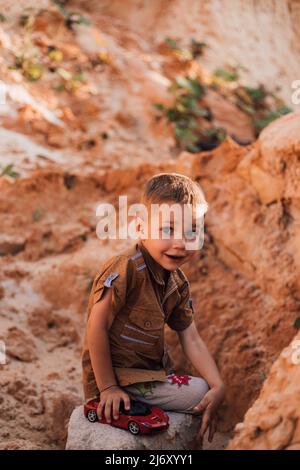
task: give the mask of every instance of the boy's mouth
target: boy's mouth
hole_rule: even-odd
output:
[[[174,260],[179,261],[183,260],[185,257],[185,256],[172,255],[165,253],[165,255],[169,258]]]

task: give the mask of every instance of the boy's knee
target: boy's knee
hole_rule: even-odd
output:
[[[199,404],[199,403],[210,388],[208,384],[204,379],[199,377],[191,376],[188,386],[181,385],[178,395],[175,397],[174,395],[174,403],[172,404],[172,408],[174,411],[195,414],[194,407]]]
[[[199,396],[201,401],[203,396],[207,393],[210,388],[206,380],[200,377],[193,377],[193,385]]]
[[[199,403],[207,392],[208,392],[210,388],[207,382],[203,378],[197,377],[192,377],[192,379],[190,383],[192,386],[191,401],[189,409],[192,410],[195,406],[199,404]]]

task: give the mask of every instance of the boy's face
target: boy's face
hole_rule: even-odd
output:
[[[166,270],[174,270],[192,259],[198,253],[203,244],[203,227],[204,215],[200,212],[196,213],[195,209],[182,204],[175,204],[174,201],[168,201],[160,205],[160,211],[153,211],[153,207],[148,208],[149,218],[149,229],[145,221],[145,216],[138,224],[139,233],[143,244],[149,252],[152,257]],[[175,208],[177,210],[171,210],[171,207]]]

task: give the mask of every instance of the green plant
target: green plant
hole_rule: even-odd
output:
[[[57,70],[58,75],[60,76],[61,80],[59,84],[55,86],[56,91],[67,91],[71,93],[75,92],[80,88],[81,84],[85,82],[86,81],[84,76],[83,73],[79,72],[73,73],[65,69],[60,67]]]
[[[43,214],[41,210],[39,209],[35,209],[32,213],[32,220],[35,222],[37,222],[41,220],[43,216]]]
[[[74,24],[78,24],[89,25],[91,24],[90,20],[82,15],[77,13],[68,13],[66,18],[65,20],[66,26],[70,29],[72,29]]]
[[[220,78],[225,81],[231,82],[233,81],[237,81],[239,77],[238,73],[237,73],[236,69],[232,68],[229,69],[219,68],[214,72],[214,76]]]
[[[65,8],[65,2],[60,0],[52,0],[52,1],[58,8],[60,12],[64,18],[66,26],[70,29],[72,29],[74,24],[82,24],[89,25],[91,24],[90,20],[79,13],[75,12],[68,12]]]
[[[30,81],[36,81],[40,79],[43,73],[43,67],[40,63],[36,63],[30,60],[25,60],[22,65],[23,75]]]
[[[281,112],[269,110],[265,110],[262,114],[261,117],[253,120],[254,126],[256,133],[257,134],[258,134],[269,124],[276,119],[282,116]]]
[[[8,176],[15,179],[15,178],[19,177],[19,173],[13,170],[14,164],[7,164],[9,165],[5,166],[1,173],[1,176],[7,175]]]
[[[251,117],[256,136],[269,124],[274,120],[292,111],[291,108],[287,107],[276,95],[267,91],[263,85],[257,86],[259,87],[240,86],[235,90],[236,100],[236,105]]]
[[[203,97],[205,93],[205,86],[197,79],[186,76],[187,77],[177,77],[169,88],[173,94],[174,98],[173,106],[167,107],[161,103],[156,103],[153,105],[158,112],[166,117],[173,125],[173,129],[177,144],[180,149],[184,149],[192,153],[199,152],[202,148],[203,141],[216,145],[225,138],[226,132],[222,129],[211,127],[207,130],[203,124],[203,120],[211,121],[213,117],[212,113],[210,109],[201,105],[200,101]]]
[[[62,61],[64,57],[63,56],[63,52],[58,49],[52,46],[49,46],[48,49],[48,57],[53,61],[58,62]]]
[[[226,130],[224,128],[220,127],[212,127],[207,129],[202,133],[208,137],[212,139],[219,141],[217,142],[221,142],[226,139],[227,134]]]
[[[190,45],[190,47],[193,58],[197,58],[198,56],[202,55],[204,51],[208,46],[205,42],[200,42],[192,38]]]
[[[182,90],[183,94],[187,95],[189,93],[192,98],[197,99],[198,99],[204,95],[205,89],[203,85],[199,82],[199,80],[188,77],[184,77],[179,76],[175,80],[171,86],[170,89],[172,91]]]
[[[22,55],[17,55],[15,58],[15,68],[22,69],[22,72],[25,78],[26,78],[30,81],[36,81],[40,79],[43,73],[43,68],[42,64],[38,61],[37,57],[27,58],[24,55],[20,54]]]
[[[165,44],[173,50],[175,55],[182,61],[190,61],[194,59],[203,54],[204,50],[207,46],[206,42],[201,42],[196,40],[192,38],[188,47],[184,47],[180,46],[178,42],[171,38],[167,37],[165,40]]]
[[[250,99],[256,108],[264,105],[264,102],[268,95],[268,93],[263,85],[258,86],[257,88],[246,86],[244,88]]]
[[[179,45],[178,45],[177,41],[171,38],[167,37],[166,39],[165,37],[165,44],[171,48],[172,49],[179,49]]]
[[[300,317],[297,317],[295,321],[293,326],[297,329],[300,329]]]

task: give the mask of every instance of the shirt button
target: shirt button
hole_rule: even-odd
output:
[[[144,326],[148,328],[151,327],[151,322],[149,321],[145,321]]]

